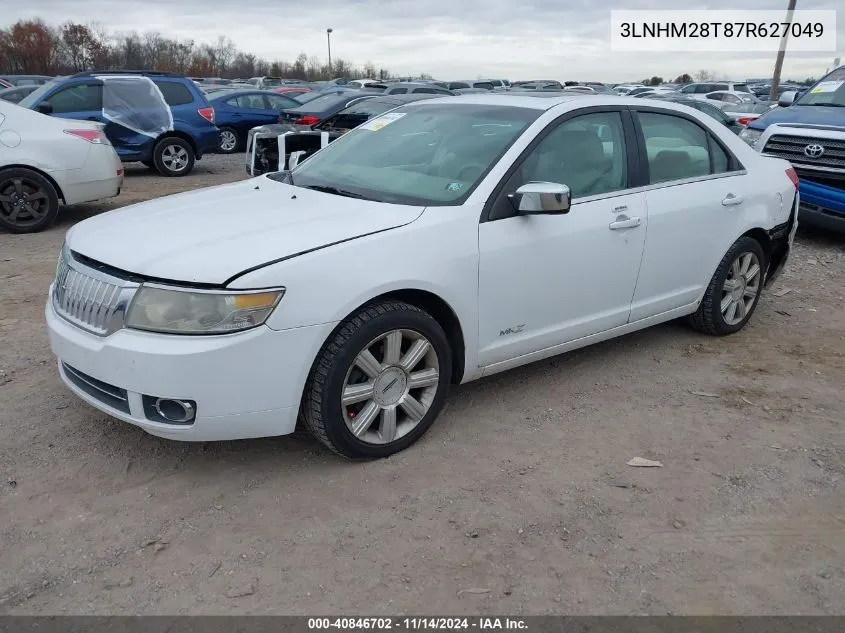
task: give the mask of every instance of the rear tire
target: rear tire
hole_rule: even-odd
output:
[[[171,177],[180,177],[189,174],[193,169],[195,158],[193,149],[187,141],[181,138],[172,136],[161,139],[156,145],[153,152],[154,166],[161,175]]]
[[[322,348],[314,363],[304,391],[302,406],[302,419],[313,436],[333,451],[349,458],[383,458],[405,449],[422,437],[441,411],[451,382],[452,351],[446,336],[438,322],[424,310],[400,301],[378,301],[365,306],[342,322]]]
[[[712,278],[697,311],[688,317],[688,321],[695,330],[714,336],[722,336],[735,333],[742,329],[750,319],[759,302],[763,287],[767,265],[767,258],[759,242],[750,237],[744,236],[737,240],[723,257]]]
[[[57,217],[59,209],[59,198],[57,190],[49,180],[37,172],[24,168],[14,168],[10,169],[0,169],[0,226],[10,232],[18,234],[39,232],[51,226]]]
[[[237,132],[234,128],[227,126],[220,127],[220,143],[218,147],[218,152],[222,154],[234,154],[240,150],[242,142]]]

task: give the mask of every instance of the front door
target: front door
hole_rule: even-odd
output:
[[[593,108],[587,113],[571,113],[542,132],[542,138],[522,156],[493,201],[487,218],[479,225],[479,366],[487,366],[627,324],[643,251],[647,220],[645,194],[634,190],[636,155],[630,116],[624,108]],[[531,180],[566,184],[572,192],[572,205],[568,214],[517,216],[507,196]]]

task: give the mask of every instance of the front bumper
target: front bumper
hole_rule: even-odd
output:
[[[109,336],[101,337],[83,331],[58,315],[49,299],[45,311],[51,348],[58,360],[60,376],[69,389],[86,402],[112,416],[135,425],[156,436],[185,441],[218,441],[282,435],[294,432],[303,388],[313,360],[332,328],[329,324],[278,331],[263,326],[241,333],[216,336],[174,336],[122,329]],[[143,395],[196,401],[196,418],[190,426],[151,421],[143,405]],[[98,389],[81,389],[79,374],[126,394],[126,402],[122,407]]]
[[[820,228],[841,232],[845,231],[845,180],[843,180],[843,188],[838,188],[801,178],[801,173],[799,172],[801,199],[800,213],[799,217],[802,223]]]

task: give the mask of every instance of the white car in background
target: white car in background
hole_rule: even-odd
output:
[[[762,101],[752,93],[740,92],[735,92],[724,90],[719,90],[704,95],[703,100],[723,109],[728,106],[738,106],[742,105],[751,106],[762,103]]]
[[[788,256],[796,224],[797,178],[788,161],[762,156],[710,116],[678,104],[615,96],[570,95],[545,98],[490,93],[430,99],[406,104],[366,122],[332,142],[292,170],[151,201],[89,218],[69,230],[45,309],[49,335],[61,378],[73,392],[96,408],[156,435],[177,440],[203,441],[281,435],[293,432],[299,420],[327,447],[348,457],[383,457],[406,448],[421,437],[439,414],[450,387],[683,316],[701,332],[719,336],[739,332],[751,318],[765,285],[779,274]]]
[[[57,217],[61,203],[68,205],[89,202],[118,195],[123,181],[123,166],[112,145],[103,132],[103,123],[55,118],[0,100],[0,228],[15,233],[31,233],[48,228]]]

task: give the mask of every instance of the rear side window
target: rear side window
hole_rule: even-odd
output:
[[[699,177],[711,174],[711,167],[708,134],[702,127],[682,117],[655,113],[640,113],[639,117],[646,146],[651,184]]]
[[[466,83],[462,82],[452,82],[448,85],[450,89],[462,89],[471,87]]]
[[[166,102],[170,106],[176,106],[189,104],[194,101],[193,93],[182,83],[169,81],[154,81],[162,94]]]
[[[61,89],[48,99],[52,107],[54,114],[95,111],[102,110],[102,85],[88,84],[81,84]]]

